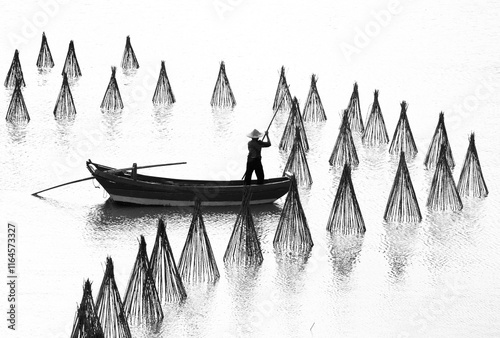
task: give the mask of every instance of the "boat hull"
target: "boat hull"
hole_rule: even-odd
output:
[[[240,180],[236,181],[210,181],[173,179],[142,175],[138,175],[134,178],[130,172],[124,172],[88,161],[86,166],[93,176],[108,193],[113,201],[124,203],[140,205],[175,206],[192,206],[197,198],[206,206],[228,206],[241,204],[243,194],[244,182]],[[263,184],[257,185],[254,180],[251,186],[252,194],[251,204],[261,204],[272,203],[287,193],[290,185],[290,179],[286,177],[266,179]]]

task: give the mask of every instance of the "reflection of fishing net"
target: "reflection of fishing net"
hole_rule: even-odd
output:
[[[224,257],[224,262],[229,265],[241,265],[245,266],[252,265],[258,265],[262,263],[263,257],[260,246],[259,240],[256,233],[253,218],[249,206],[251,198],[250,186],[245,186],[243,196],[242,203],[234,225],[232,234],[227,247]]]
[[[184,247],[182,251],[178,266],[180,274],[184,281],[189,283],[210,282],[216,282],[220,276],[215,259],[206,230],[201,211],[201,200],[196,200],[191,223]]]
[[[283,176],[288,172],[292,173],[295,177],[299,185],[303,185],[307,186],[312,184],[312,177],[309,168],[307,160],[306,155],[301,138],[301,134],[298,126],[295,133],[295,139],[288,159],[284,169]]]
[[[303,120],[306,121],[314,121],[312,122],[324,121],[327,119],[316,85],[317,79],[314,73],[311,77],[311,85],[303,112]]]
[[[187,295],[177,268],[170,244],[166,232],[165,225],[162,219],[159,218],[156,238],[151,257],[151,268],[154,281],[161,301],[173,302],[177,302],[185,299]]]
[[[39,69],[52,68],[54,67],[54,63],[52,57],[44,31],[42,34],[42,39],[41,46],[36,64]]]
[[[21,87],[21,82],[19,79],[13,92],[6,116],[6,120],[11,123],[16,124],[21,124],[30,122],[30,117],[28,113],[26,105],[22,94]]]
[[[124,105],[123,104],[118,86],[115,75],[116,75],[116,67],[111,67],[112,71],[111,77],[107,88],[100,107],[104,111],[117,111],[123,109]]]
[[[139,64],[138,62],[130,41],[130,36],[127,36],[126,40],[126,44],[123,55],[122,59],[122,63],[121,66],[123,70],[134,70],[139,68]]]
[[[12,62],[5,80],[4,85],[7,89],[15,88],[19,79],[20,82],[20,86],[26,87],[24,80],[23,74],[19,58],[19,53],[17,49],[16,48]]]
[[[214,107],[221,108],[234,107],[236,104],[236,102],[232,91],[226,74],[224,61],[222,61],[220,65],[220,69],[216,83],[213,93],[211,101],[211,106]]]
[[[175,103],[175,98],[171,88],[169,80],[166,72],[165,65],[165,61],[161,61],[161,68],[156,88],[153,97],[153,105],[165,105],[167,106]]]
[[[140,322],[144,320],[149,323],[157,323],[163,319],[163,314],[160,301],[151,271],[146,249],[146,242],[141,234],[139,249],[133,269],[129,280],[124,299],[124,310],[128,320],[132,323]]]
[[[273,105],[273,111],[282,110],[289,111],[293,104],[292,99],[286,79],[285,74],[285,69],[282,65],[280,77]]]
[[[106,268],[103,280],[99,292],[96,303],[96,311],[104,333],[105,337],[127,338],[131,338],[131,334],[125,315],[123,306],[119,292],[115,281],[113,263],[111,257],[107,257]]]
[[[286,125],[284,129],[282,137],[279,145],[279,149],[283,150],[288,151],[292,148],[295,140],[295,134],[298,130],[301,134],[300,139],[304,150],[307,151],[309,150],[309,146],[300,110],[297,98],[295,97],[293,100],[292,108],[290,111],[289,117]]]
[[[359,98],[358,87],[357,83],[355,83],[351,97],[347,108],[348,112],[350,127],[351,131],[355,132],[364,133],[364,128],[361,111]]]
[[[355,193],[351,178],[351,167],[346,163],[344,167],[337,191],[327,224],[327,230],[333,233],[338,232],[344,234],[360,234],[365,233],[366,230],[364,222]]]
[[[68,78],[76,78],[82,76],[82,75],[76,56],[76,54],[73,41],[71,39],[69,46],[64,66],[62,72],[63,76],[65,72],[66,73]]]
[[[458,190],[461,196],[481,197],[486,197],[488,194],[488,190],[484,179],[475,144],[475,137],[473,132],[469,138],[469,145],[464,163],[458,183]]]
[[[365,130],[362,139],[363,144],[367,145],[374,146],[381,144],[385,144],[389,142],[389,140],[384,120],[378,99],[378,95],[379,91],[375,89],[374,96],[374,100]]]
[[[82,300],[77,310],[75,318],[71,335],[71,338],[85,338],[89,337],[104,338],[104,335],[99,319],[96,314],[93,300],[92,295],[91,284],[88,279],[84,284],[84,288]]]
[[[305,214],[301,203],[296,180],[293,175],[291,178],[291,184],[282,211],[275,235],[273,243],[275,250],[281,253],[306,254],[311,250],[313,243]]]
[[[63,73],[63,81],[61,89],[53,112],[55,117],[58,118],[72,117],[77,113],[75,108],[73,99],[68,81],[67,75]]]
[[[432,181],[427,202],[427,206],[432,210],[437,210],[441,211],[452,210],[452,211],[461,210],[463,206],[450,169],[446,155],[447,153],[447,147],[446,143],[442,143],[439,158]]]
[[[359,162],[351,131],[350,129],[349,122],[348,111],[344,110],[342,121],[338,136],[331,155],[329,161],[330,164],[335,167],[342,167],[346,164],[353,166],[357,166]]]
[[[401,104],[401,110],[399,119],[392,140],[389,150],[389,153],[393,155],[398,155],[402,152],[411,157],[415,156],[418,152],[412,133],[406,113],[408,106],[405,100]]]
[[[399,164],[391,191],[389,197],[384,215],[384,219],[389,222],[399,222],[403,223],[410,222],[420,222],[422,218],[415,192],[413,187],[408,169],[406,164],[404,152],[401,152]]]
[[[425,159],[424,163],[428,169],[435,168],[439,158],[440,149],[442,144],[446,144],[446,157],[450,168],[453,168],[455,165],[445,126],[444,121],[444,114],[442,111],[439,115],[438,123],[427,153]]]

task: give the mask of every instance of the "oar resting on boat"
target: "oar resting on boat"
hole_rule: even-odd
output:
[[[167,166],[186,164],[188,162],[177,162],[173,163],[157,164],[152,165],[138,166],[134,163],[132,167],[127,168],[115,169],[115,168],[105,171],[109,173],[114,173],[128,171],[132,170],[133,175],[136,175],[136,170],[139,169],[143,169],[156,167]],[[84,181],[93,179],[96,177],[93,176],[89,177],[73,181],[57,185],[40,191],[33,193],[32,196],[37,196],[41,193],[47,191],[64,186]]]

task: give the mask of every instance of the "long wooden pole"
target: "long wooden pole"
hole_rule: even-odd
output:
[[[57,188],[68,185],[88,180],[95,178],[93,176],[85,178],[69,182],[58,185],[39,191],[32,194],[33,196],[37,196],[40,193]],[[176,163],[172,163],[160,164],[152,165],[140,166],[136,168],[138,169],[142,169],[155,167],[166,166],[185,164],[188,162],[177,162]],[[111,169],[104,171],[110,173],[124,171],[131,170],[134,168],[132,167],[128,168],[116,169]]]

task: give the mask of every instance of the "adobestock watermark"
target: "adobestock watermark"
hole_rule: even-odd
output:
[[[472,93],[462,98],[462,100],[451,107],[447,110],[444,110],[447,118],[447,123],[453,131],[454,130],[459,129],[463,123],[467,123],[467,119],[472,116],[473,118],[481,106],[483,104],[493,97],[498,95],[500,91],[500,80],[493,75],[495,74],[490,74],[490,76],[481,79],[476,85]]]
[[[222,20],[226,18],[226,14],[232,12],[242,4],[245,0],[213,0],[212,5],[220,20],[221,19]]]
[[[339,47],[343,55],[347,62],[351,62],[354,55],[358,55],[378,37],[385,28],[389,26],[395,16],[396,16],[402,12],[403,8],[400,0],[390,0],[385,9],[371,11],[369,20],[365,23],[363,27],[358,26],[354,28],[354,35],[351,42],[346,42],[344,41],[340,43]]]
[[[425,306],[421,308],[411,316],[410,321],[411,330],[403,331],[398,335],[398,338],[420,337],[425,336],[425,332],[431,327],[432,323],[438,320],[442,316],[449,311],[452,306],[463,293],[465,289],[465,276],[461,275],[457,275],[451,280],[444,281],[444,286],[440,293]]]
[[[40,38],[41,34],[48,26],[51,20],[55,18],[60,12],[62,6],[70,3],[70,0],[41,0],[37,2],[38,8],[31,14],[21,16],[19,28],[16,32],[9,32],[7,36],[13,48],[18,48],[23,45],[28,44],[29,41],[35,38]]]

